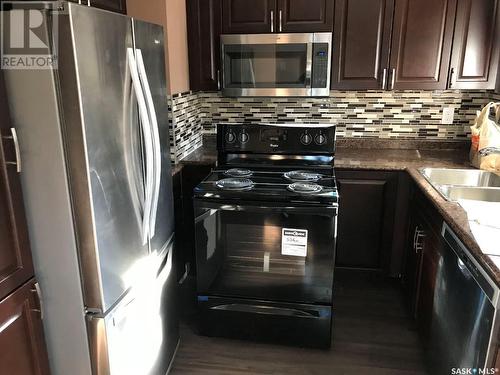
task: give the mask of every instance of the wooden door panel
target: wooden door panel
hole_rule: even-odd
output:
[[[220,37],[222,25],[221,16],[221,0],[187,0],[188,47],[189,57],[190,89],[196,91],[210,91],[219,90],[220,78]]]
[[[334,10],[334,0],[279,0],[278,5],[278,31],[283,32],[328,32],[333,30]]]
[[[276,32],[276,0],[223,0],[222,4],[223,10],[223,33],[270,33],[272,28]],[[271,12],[273,12],[273,19],[271,23]]]
[[[450,87],[462,89],[494,89],[497,76],[500,47],[500,16],[498,0],[458,0],[457,12],[452,55],[450,78]]]
[[[34,280],[30,281],[0,302],[0,357],[1,371],[6,374],[27,375],[40,375],[49,374],[48,359],[44,340],[42,323],[40,317],[40,307],[35,297],[36,293]]]
[[[395,15],[392,40],[391,63],[391,89],[445,89],[447,85],[447,77],[450,55],[456,5],[456,0],[397,0],[395,7]]]
[[[334,44],[332,62],[332,89],[384,89],[387,84],[388,73],[390,38],[393,19],[394,0],[337,0],[335,4],[335,17]],[[383,78],[385,68],[385,83]]]
[[[5,88],[2,74],[0,72],[0,217],[0,300],[20,285],[32,277],[34,273],[30,250],[19,175],[16,170],[16,165],[7,163],[16,162],[16,155],[9,116]]]
[[[361,268],[379,270],[383,269],[387,270],[390,262],[394,213],[397,191],[396,175],[381,172],[361,171],[337,171],[337,182],[339,190],[340,200],[338,223],[338,240],[336,260],[336,265],[340,267]]]

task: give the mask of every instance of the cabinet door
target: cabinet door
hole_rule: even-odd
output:
[[[276,0],[222,0],[223,8],[223,32],[227,34],[236,33],[268,33],[276,31]]]
[[[387,88],[390,40],[393,18],[394,0],[337,0],[335,4],[335,16],[334,41],[332,64],[332,76],[331,89],[383,89]]]
[[[21,186],[16,164],[16,154],[15,141],[11,127],[3,78],[3,74],[0,71],[0,300],[34,275],[23,203]]]
[[[498,0],[458,0],[457,12],[450,71],[450,87],[460,89],[495,89],[500,48],[500,16]]]
[[[49,374],[48,359],[44,340],[42,322],[40,316],[40,307],[37,301],[36,296],[35,281],[31,280],[23,286],[7,297],[0,302],[0,364],[2,374],[31,375],[36,375]]]
[[[392,38],[391,59],[390,89],[445,89],[447,85],[447,80],[456,7],[456,0],[397,0],[395,7],[395,15]]]
[[[439,235],[434,231],[432,227],[428,227],[430,228],[425,232],[425,236],[422,240],[421,250],[422,254],[421,268],[419,284],[419,292],[417,301],[415,314],[418,328],[423,344],[427,345],[430,339],[431,326],[433,311],[434,295],[439,258],[439,252],[440,240]]]
[[[278,0],[278,26],[277,28],[279,32],[329,32],[333,31],[334,12],[334,0]]]
[[[395,206],[397,191],[397,175],[389,172],[355,171],[344,171],[338,170],[336,174],[340,197],[340,201],[338,221],[338,239],[336,265],[340,267],[359,268],[379,270],[388,270],[391,251]]]
[[[405,271],[403,279],[403,285],[407,296],[409,308],[411,313],[414,318],[416,317],[416,309],[420,288],[420,280],[422,261],[422,238],[425,234],[421,219],[413,212],[411,213],[407,235],[406,254],[406,260]]]
[[[190,89],[196,91],[211,91],[220,89],[220,49],[221,19],[221,0],[187,0],[187,13],[189,65]]]

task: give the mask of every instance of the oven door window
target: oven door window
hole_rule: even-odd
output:
[[[224,45],[224,80],[226,88],[306,88],[308,85],[307,70],[307,43],[287,44]]]
[[[196,233],[197,287],[200,294],[310,303],[331,303],[332,296],[335,244],[336,208],[305,208],[210,205],[197,202],[196,206]]]

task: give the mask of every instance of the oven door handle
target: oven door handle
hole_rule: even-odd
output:
[[[195,218],[195,224],[196,224],[201,221],[203,221],[207,218],[211,216],[212,216],[220,210],[218,209],[208,209],[208,210],[204,212],[200,215],[196,217]]]
[[[264,315],[276,315],[293,317],[310,318],[320,318],[320,314],[316,311],[312,312],[290,308],[277,307],[261,305],[254,305],[233,303],[231,304],[226,304],[213,306],[208,309],[215,310],[231,311],[235,312],[252,313]]]
[[[307,207],[295,206],[247,205],[240,205],[228,204],[214,203],[203,201],[203,203],[199,206],[201,210],[205,210],[202,214],[196,217],[196,221],[202,220],[214,214],[218,211],[227,211],[272,212],[299,213],[308,213],[313,215],[326,214],[329,216],[337,216],[338,205],[320,206],[322,207],[314,206]]]

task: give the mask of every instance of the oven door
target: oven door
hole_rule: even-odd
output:
[[[196,253],[197,263],[197,286],[198,294],[226,297],[235,297],[288,302],[332,304],[332,296],[335,250],[337,205],[310,205],[304,206],[285,204],[244,203],[232,204],[202,200],[195,200]]]

